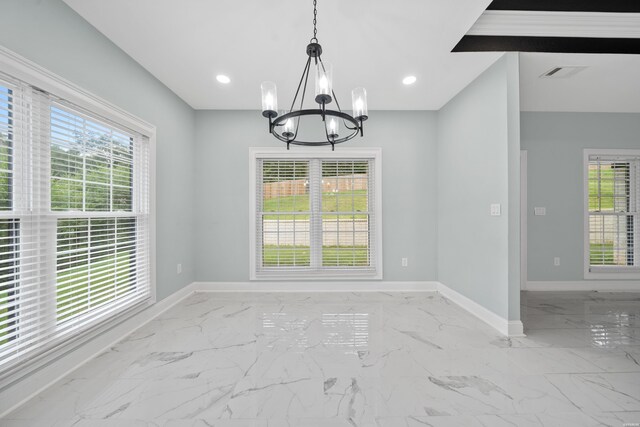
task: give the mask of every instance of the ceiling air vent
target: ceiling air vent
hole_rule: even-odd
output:
[[[540,78],[568,78],[573,76],[587,68],[586,66],[556,66],[547,71],[540,76]]]

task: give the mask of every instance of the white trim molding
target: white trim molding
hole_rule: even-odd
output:
[[[515,321],[511,321],[500,316],[458,292],[439,282],[438,291],[442,296],[450,300],[476,317],[506,336],[513,337],[519,337],[524,336],[523,330],[523,323],[519,320]]]
[[[156,131],[155,126],[128,112],[104,99],[89,92],[77,85],[0,45],[0,69],[13,77],[29,83],[44,91],[65,99],[77,105],[92,111],[149,137],[155,137]]]
[[[251,281],[294,281],[305,282],[318,280],[323,281],[334,279],[339,281],[352,280],[370,281],[383,279],[382,186],[382,149],[378,147],[341,149],[337,152],[313,148],[302,151],[289,151],[282,148],[260,147],[249,147],[249,245],[250,249],[249,260],[250,269],[249,276]],[[320,181],[322,177],[320,164],[324,160],[364,160],[372,162],[373,172],[373,182],[369,181],[369,200],[372,201],[369,214],[370,260],[371,265],[362,268],[334,267],[322,267],[321,247],[322,238],[314,239],[312,238],[322,234],[322,222],[312,220],[320,217],[316,207],[310,206],[311,216],[311,262],[309,268],[301,266],[299,271],[287,268],[266,270],[261,268],[260,250],[258,248],[259,225],[258,198],[258,161],[265,160],[308,160],[310,169],[316,168],[317,175],[309,171],[310,198],[321,197]]]
[[[640,14],[633,13],[567,12],[543,11],[512,11],[490,10],[484,12],[467,33],[467,35],[480,36],[569,37],[615,38],[640,38]]]
[[[520,288],[525,289],[528,273],[528,189],[528,150],[521,150],[520,153]]]
[[[525,288],[522,290],[531,291],[589,291],[612,292],[636,292],[640,291],[640,280],[612,280],[608,281],[596,280],[582,280],[580,281],[528,281]]]
[[[594,280],[601,282],[610,280],[614,283],[619,280],[622,281],[631,281],[640,279],[640,266],[637,265],[638,254],[640,254],[640,248],[636,242],[634,249],[636,253],[634,266],[591,266],[590,261],[590,220],[589,197],[589,172],[590,158],[595,156],[609,158],[618,158],[622,161],[629,161],[632,166],[631,175],[631,202],[633,206],[631,210],[637,209],[640,205],[637,195],[640,191],[637,189],[634,191],[635,186],[640,186],[640,183],[636,183],[637,177],[640,173],[635,172],[637,165],[637,161],[629,159],[640,157],[640,150],[636,149],[583,149],[583,243],[583,270],[585,279]],[[634,230],[633,235],[638,236],[638,230]]]
[[[435,281],[324,281],[310,280],[308,281],[261,281],[239,282],[195,282],[193,285],[196,292],[434,292],[438,292],[440,283]]]

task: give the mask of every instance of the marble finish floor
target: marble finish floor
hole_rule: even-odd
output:
[[[132,426],[185,427],[315,427],[362,426],[397,427],[432,426],[622,426],[626,423],[640,423],[640,293],[523,293],[522,311],[527,337],[508,339],[440,295],[427,293],[209,293],[194,294],[0,421],[3,427],[60,427],[67,426],[128,427]]]

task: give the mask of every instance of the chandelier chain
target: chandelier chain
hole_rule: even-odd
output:
[[[313,13],[313,28],[314,26],[313,32],[313,36],[311,40],[312,41],[318,42],[317,35],[317,0],[314,0],[313,3],[314,8]]]

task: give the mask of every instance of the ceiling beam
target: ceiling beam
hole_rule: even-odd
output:
[[[508,51],[531,52],[576,53],[601,54],[640,54],[640,39],[600,38],[570,37],[534,37],[512,36],[478,36],[468,35],[463,37],[451,52],[471,52],[490,51],[499,52]]]
[[[640,13],[640,1],[634,0],[495,0],[488,6],[487,10],[503,10],[536,11],[581,12],[601,12],[624,13]]]
[[[494,36],[573,37],[602,38],[640,38],[640,14],[618,13],[524,11],[485,11],[467,33],[467,35],[481,36],[485,35]]]

